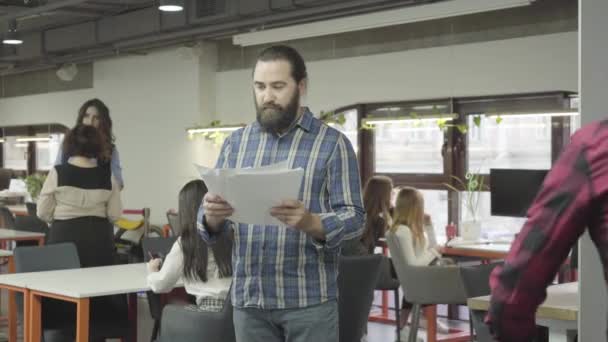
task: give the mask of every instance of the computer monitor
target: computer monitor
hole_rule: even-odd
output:
[[[490,169],[491,215],[496,216],[525,217],[528,210],[540,189],[548,170],[512,169]]]

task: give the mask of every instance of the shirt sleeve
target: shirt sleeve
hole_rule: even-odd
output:
[[[554,277],[563,261],[586,227],[590,216],[594,199],[593,181],[594,165],[605,167],[602,172],[606,173],[605,160],[598,163],[588,158],[586,146],[574,136],[571,144],[567,147],[546,177],[541,190],[528,212],[528,219],[513,243],[503,267],[499,267],[493,271],[490,281],[492,291],[490,308],[486,320],[496,338],[503,342],[531,340],[535,330],[535,314],[538,307],[546,297],[546,289]]]
[[[147,276],[147,283],[154,293],[165,293],[171,291],[180,278],[183,272],[183,255],[179,240],[176,240],[167,256],[166,256],[161,268],[158,272],[150,272]]]
[[[37,216],[41,219],[47,222],[51,222],[54,217],[54,213],[56,206],[55,192],[57,187],[57,174],[55,168],[51,168],[44,183],[39,196],[37,204]]]
[[[201,202],[197,215],[197,228],[200,235],[203,240],[209,244],[215,243],[216,239],[218,235],[227,232],[231,227],[232,223],[228,220],[225,221],[224,225],[218,233],[213,233],[208,230],[204,216],[204,208]],[[225,139],[221,149],[219,157],[216,163],[216,168],[226,168],[231,147],[230,140],[230,136],[226,139]]]
[[[122,172],[122,168],[120,160],[120,156],[118,151],[115,146],[112,151],[111,162],[111,169],[112,173],[116,179],[121,189],[124,187],[124,184]]]
[[[114,222],[120,218],[122,214],[121,188],[114,176],[112,177],[112,188],[111,192],[110,197],[107,204],[107,216],[110,221]]]
[[[328,163],[327,180],[327,192],[329,196],[331,212],[323,213],[319,214],[325,233],[325,239],[324,243],[319,242],[311,238],[317,248],[335,248],[339,247],[342,241],[356,238],[362,234],[364,227],[364,222],[365,212],[363,208],[359,173],[356,156],[350,142],[341,134],[336,146]]]

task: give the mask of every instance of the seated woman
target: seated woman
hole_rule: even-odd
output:
[[[197,211],[207,190],[203,181],[195,180],[186,184],[180,191],[178,212],[181,234],[164,260],[158,258],[148,261],[148,267],[149,273],[147,279],[148,284],[154,292],[166,292],[171,290],[181,277],[184,282],[186,292],[195,297],[199,310],[208,311],[220,311],[222,307],[230,288],[232,279],[232,269],[231,256],[232,242],[229,237],[219,238],[217,242],[209,247],[200,237],[197,231],[196,224]]]
[[[383,176],[374,176],[368,180],[365,186],[363,194],[363,202],[366,213],[365,226],[362,235],[358,238],[345,241],[342,247],[342,255],[348,256],[351,255],[367,255],[374,254],[374,250],[377,245],[380,238],[384,236],[391,222],[390,212],[391,202],[391,194],[393,187],[392,181],[389,177]]]
[[[73,242],[76,246],[82,267],[86,267],[110,265],[114,263],[113,222],[120,217],[122,210],[120,187],[111,172],[110,163],[98,163],[105,142],[103,137],[94,126],[79,124],[68,133],[63,142],[63,150],[69,157],[67,163],[58,165],[51,169],[41,191],[37,206],[37,216],[51,224],[49,232],[48,243]]]
[[[426,266],[437,263],[441,258],[430,216],[426,215],[424,209],[424,201],[422,193],[412,187],[403,187],[397,195],[393,216],[393,223],[387,234],[393,234],[399,237],[399,241],[402,241],[401,250],[404,258],[408,264],[416,266]],[[401,317],[400,326],[404,329],[401,334],[402,338],[408,336],[408,332],[405,327],[407,323],[409,314],[413,305],[404,298],[401,313]],[[437,327],[439,332],[445,332],[449,329],[443,325],[438,323]]]

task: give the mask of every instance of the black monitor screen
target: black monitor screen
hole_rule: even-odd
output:
[[[491,215],[498,216],[525,217],[528,209],[539,191],[548,170],[501,169],[490,169],[491,199]]]

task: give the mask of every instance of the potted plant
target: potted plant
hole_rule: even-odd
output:
[[[38,173],[33,173],[24,178],[24,183],[25,181],[27,191],[29,194],[32,202],[36,202],[40,194],[43,185],[46,179],[46,175]]]
[[[480,237],[481,231],[481,223],[478,211],[481,192],[488,189],[484,186],[482,177],[480,174],[466,173],[464,181],[456,176],[451,176],[456,180],[457,184],[460,189],[450,184],[445,183],[444,185],[450,189],[460,194],[460,200],[463,202],[465,210],[461,219],[459,227],[460,229],[460,236],[466,240],[476,240]]]

